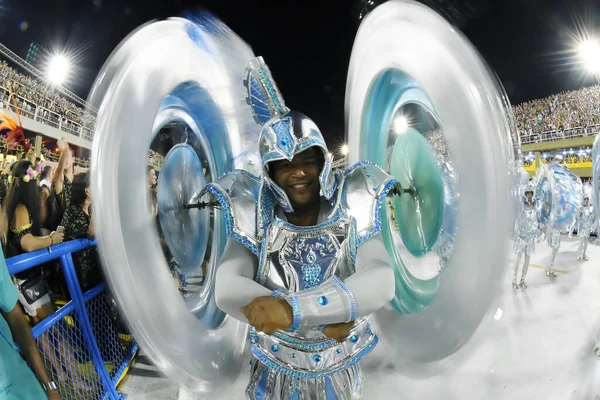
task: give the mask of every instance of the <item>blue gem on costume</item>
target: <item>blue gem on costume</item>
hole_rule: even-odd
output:
[[[358,341],[358,337],[356,335],[352,335],[350,338],[350,340],[352,343],[356,343]]]
[[[337,354],[341,354],[341,349],[338,348],[336,351]]]
[[[318,300],[318,301],[320,305],[324,306],[328,304],[328,298],[325,296],[320,296]]]
[[[314,287],[318,286],[320,283],[320,279],[321,267],[317,264],[313,264],[307,265],[302,266],[302,271],[304,278],[305,282],[304,287],[305,290]]]
[[[314,355],[313,357],[313,361],[317,363],[321,361],[322,359],[322,357],[321,356],[317,354],[318,355]]]
[[[294,353],[292,353],[291,356],[292,359],[296,358],[296,354]]]
[[[271,348],[272,351],[274,352],[278,352],[279,350],[279,346],[276,344],[274,344]]]

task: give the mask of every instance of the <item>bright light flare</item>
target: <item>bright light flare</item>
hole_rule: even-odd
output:
[[[409,121],[407,117],[403,115],[400,115],[394,119],[393,123],[396,134],[400,134],[404,133],[409,129],[410,125]]]
[[[341,148],[341,154],[345,156],[348,155],[349,151],[349,149],[348,145],[344,144]]]
[[[586,69],[590,72],[595,74],[600,73],[600,43],[596,40],[589,39],[583,42],[579,46],[578,51],[579,55],[583,62]]]
[[[50,82],[56,85],[63,85],[68,79],[71,68],[71,64],[68,58],[63,55],[58,54],[51,57],[48,64],[47,72],[47,76]]]

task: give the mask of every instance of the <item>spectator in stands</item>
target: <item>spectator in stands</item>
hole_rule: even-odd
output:
[[[48,165],[46,165],[42,170],[40,177],[40,187],[50,190],[52,183],[53,175],[52,166]]]
[[[29,327],[18,304],[18,294],[8,274],[4,256],[0,252],[0,309],[2,316],[0,320],[0,369],[2,373],[0,381],[0,393],[4,399],[15,398],[27,400],[43,399],[47,397],[51,400],[59,400],[60,398],[57,385],[50,379]],[[19,352],[23,352],[24,361]],[[39,383],[36,379],[34,373],[38,376]]]
[[[95,238],[94,225],[91,215],[91,210],[92,198],[88,173],[82,173],[75,175],[73,180],[70,205],[64,215],[61,223],[65,228],[65,240],[83,239],[91,239]],[[91,247],[73,254],[73,259],[78,279],[81,287],[84,292],[99,284],[103,280],[97,254],[95,247]]]
[[[148,166],[147,169],[147,182],[148,186],[152,191],[156,192],[157,190],[157,180],[156,171],[153,166]]]
[[[63,241],[63,233],[53,232],[47,236],[41,236],[41,209],[46,207],[41,203],[33,166],[29,160],[22,160],[16,163],[13,174],[13,180],[6,199],[5,205],[7,217],[10,224],[8,239],[11,256],[20,254],[24,252],[30,252],[45,248]],[[53,310],[49,294],[44,282],[41,268],[35,268],[16,275],[16,283],[21,289],[20,301],[28,314],[32,317],[35,323],[52,314]],[[30,296],[29,288],[35,288],[36,295]]]
[[[10,186],[10,177],[13,171],[15,164],[16,163],[12,163],[9,169],[9,172],[4,174],[0,178],[0,204],[3,204],[5,198],[7,194],[9,186]]]
[[[49,215],[51,212],[51,207],[48,206],[48,201],[51,195],[52,176],[53,176],[52,170],[52,166],[46,165],[42,170],[40,177],[39,185],[40,189],[40,195],[42,200],[42,204],[46,206],[46,212],[44,218],[42,222],[42,226],[41,230],[43,235],[49,235],[51,231],[46,227],[48,227],[47,223],[49,219]]]
[[[46,236],[41,235],[41,223],[44,205],[39,194],[39,189],[32,163],[27,159],[16,162],[14,169],[12,182],[5,203],[6,218],[9,226],[7,248],[11,256],[43,249],[62,242],[64,238],[64,232],[52,232]],[[35,326],[55,311],[41,265],[15,275],[13,279],[18,290],[19,301]],[[65,343],[59,347],[59,355],[55,350],[50,341],[50,337],[41,337],[40,342],[40,347],[54,368],[60,380],[85,390],[89,389],[82,376],[75,368],[77,364],[74,359],[75,352]],[[68,369],[68,376],[64,368]],[[59,361],[59,356],[64,362]]]
[[[74,175],[73,155],[66,140],[60,139],[58,142],[58,147],[61,155],[52,181],[54,193],[58,198],[59,200],[60,207],[63,213],[69,208],[71,197],[71,188]]]

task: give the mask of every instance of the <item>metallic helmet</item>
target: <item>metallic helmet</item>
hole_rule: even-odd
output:
[[[273,161],[282,160],[292,160],[294,156],[312,147],[317,147],[322,151],[324,158],[324,164],[319,177],[322,196],[329,200],[331,199],[337,186],[337,180],[332,170],[332,159],[320,130],[314,122],[302,113],[288,110],[266,64],[260,56],[250,61],[247,70],[247,78],[245,84],[248,90],[247,102],[251,106],[255,121],[263,126],[259,139],[259,151],[262,163],[264,183],[273,193],[277,202],[285,212],[292,212],[293,208],[289,199],[283,189],[276,185],[269,173],[268,164]]]

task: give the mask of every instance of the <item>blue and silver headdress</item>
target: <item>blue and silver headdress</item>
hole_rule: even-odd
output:
[[[523,192],[524,196],[527,192],[535,193],[535,187],[534,182],[530,180],[530,181],[526,183],[524,187]]]
[[[314,122],[302,113],[291,111],[285,106],[285,102],[274,81],[269,70],[261,56],[250,61],[247,70],[247,77],[245,83],[248,90],[247,102],[251,106],[255,121],[263,126],[259,139],[259,150],[262,162],[263,174],[266,184],[273,193],[277,202],[285,212],[293,212],[291,203],[283,189],[278,186],[269,175],[268,162],[280,160],[292,160],[295,155],[302,152],[311,147],[317,147],[322,150],[324,158],[324,165],[319,177],[319,181],[322,195],[329,200],[334,195],[337,181],[332,170],[332,159],[320,130]]]
[[[528,181],[523,188],[522,195],[522,200],[524,203],[528,203],[528,200],[526,196],[527,193],[530,192],[535,196],[535,186],[533,181]],[[533,202],[536,202],[534,201],[536,200],[532,199]]]

